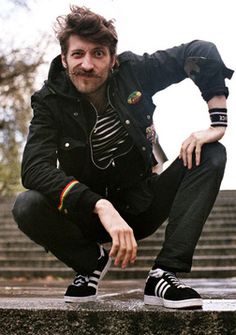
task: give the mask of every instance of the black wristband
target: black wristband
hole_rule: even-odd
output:
[[[225,108],[211,108],[213,109],[209,109],[209,111],[211,122],[211,126],[213,127],[220,126],[227,127],[227,109]]]

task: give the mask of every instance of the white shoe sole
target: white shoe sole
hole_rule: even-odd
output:
[[[83,297],[78,297],[68,296],[64,296],[64,302],[69,303],[82,303],[95,301],[97,297],[97,293],[96,295]]]
[[[201,308],[203,304],[203,302],[201,298],[191,299],[189,299],[177,301],[168,300],[166,299],[153,296],[144,295],[144,304],[151,305],[162,306],[166,308],[180,309],[181,308]]]

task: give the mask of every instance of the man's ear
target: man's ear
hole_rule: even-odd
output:
[[[61,54],[61,61],[64,68],[67,68],[66,56],[63,54]]]
[[[117,58],[116,55],[113,55],[111,61],[111,68],[113,68],[116,63]]]

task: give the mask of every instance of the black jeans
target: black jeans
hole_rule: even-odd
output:
[[[146,211],[138,215],[128,214],[124,212],[119,213],[133,229],[136,239],[140,240],[154,233],[161,224],[168,219],[164,242],[161,250],[155,261],[158,265],[173,269],[177,272],[190,272],[193,254],[204,224],[213,206],[220,187],[224,172],[226,159],[226,152],[223,145],[217,142],[204,145],[202,149],[201,163],[198,167],[194,165],[189,171],[178,158],[159,176],[153,176],[151,184],[155,195],[151,205]],[[59,259],[77,272],[83,274],[89,274],[95,269],[99,253],[98,243],[110,242],[110,237],[103,227],[96,214],[87,222],[71,220],[65,215],[60,213],[57,209],[52,208],[46,197],[36,191],[30,190],[19,195],[14,203],[13,215],[20,229],[34,241],[49,250]]]

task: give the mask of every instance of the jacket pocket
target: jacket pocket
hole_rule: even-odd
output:
[[[74,149],[78,149],[85,148],[86,145],[84,141],[71,138],[67,137],[63,138],[62,137],[60,144],[60,149],[67,152],[72,150]]]
[[[60,168],[61,169],[67,174],[65,175],[73,176],[76,178],[80,178],[83,172],[86,158],[86,144],[84,141],[68,137],[63,137],[60,142],[59,145],[58,156]]]

